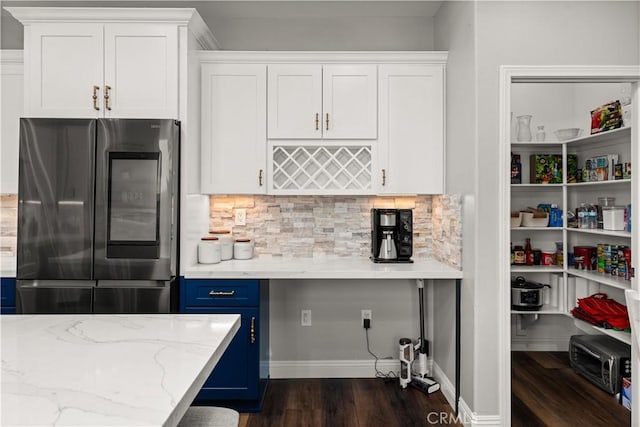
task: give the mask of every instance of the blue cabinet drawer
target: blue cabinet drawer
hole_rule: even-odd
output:
[[[230,306],[243,307],[258,306],[259,302],[259,280],[226,280],[190,279],[183,282],[185,288],[183,293],[184,299],[181,305],[185,307],[232,307]]]
[[[0,278],[0,306],[5,307],[15,307],[15,292],[16,280],[13,278]]]

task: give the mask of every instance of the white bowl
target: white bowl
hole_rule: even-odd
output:
[[[580,134],[582,129],[578,128],[565,128],[563,129],[559,129],[555,131],[554,132],[554,133],[559,141],[563,141],[577,138]]]

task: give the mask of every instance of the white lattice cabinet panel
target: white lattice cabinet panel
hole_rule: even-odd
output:
[[[370,194],[372,190],[372,147],[368,145],[289,145],[272,142],[270,144],[270,193],[275,194]]]

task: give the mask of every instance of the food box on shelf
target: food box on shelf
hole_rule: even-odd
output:
[[[530,183],[545,184],[559,184],[563,182],[563,176],[562,155],[558,154],[532,154],[530,157]],[[577,170],[577,155],[567,155],[568,175],[568,182],[575,182],[575,178]]]
[[[622,379],[622,383],[620,397],[620,403],[627,409],[631,410],[632,388],[631,378],[623,377]]]

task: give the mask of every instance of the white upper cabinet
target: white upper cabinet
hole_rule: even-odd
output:
[[[321,119],[322,109],[322,68],[318,65],[268,65],[268,137],[272,139],[285,139],[289,138],[302,139],[316,139],[322,137]]]
[[[185,9],[52,8],[7,8],[25,26],[25,115],[37,117],[59,117],[178,118],[179,25],[184,25],[193,12]]]
[[[175,25],[144,24],[109,24],[104,26],[104,83],[103,94],[105,115],[113,117],[136,117],[177,118],[178,102],[178,32]]]
[[[201,142],[202,146],[201,167],[202,175],[201,192],[211,194],[266,194],[266,157],[267,149],[266,126],[266,64],[203,64],[201,70],[202,88],[202,129]]]
[[[351,65],[347,64],[324,65],[314,64],[277,64],[268,66],[268,138],[276,139],[375,139],[377,132],[377,66],[368,64]]]
[[[377,135],[377,65],[324,65],[323,70],[323,139],[376,139]]]
[[[103,38],[102,25],[91,23],[69,23],[65,25],[57,24],[43,23],[31,25],[25,35],[25,74],[27,83],[25,87],[25,115],[30,116],[61,117],[93,117],[100,113],[92,108],[94,91],[96,96],[95,102],[96,106],[102,106],[103,56]]]
[[[4,50],[0,52],[0,99],[1,103],[0,116],[0,194],[15,194],[18,190],[18,165],[19,143],[19,127],[23,104],[23,58],[22,51]]]
[[[442,194],[444,190],[444,65],[400,65],[386,64],[379,66],[379,107],[378,170],[374,177],[378,194]]]

